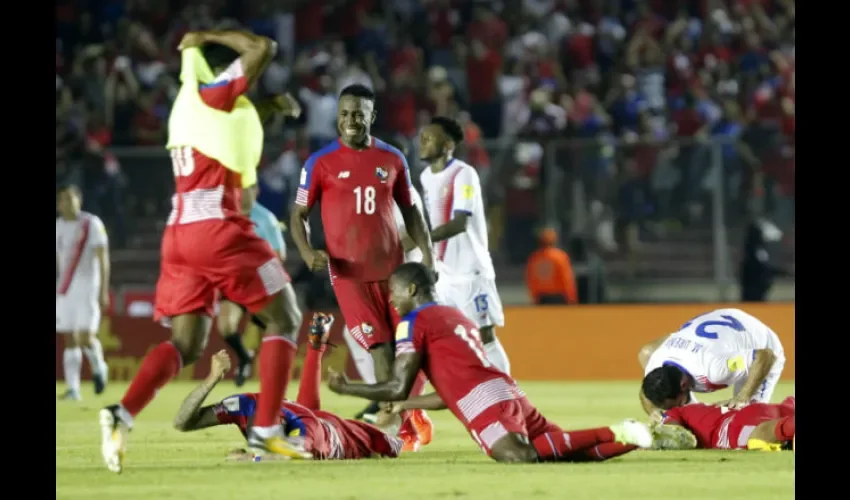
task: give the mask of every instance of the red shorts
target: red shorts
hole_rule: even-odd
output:
[[[229,219],[200,222],[192,224],[168,226],[164,232],[161,248],[161,268],[156,290],[155,307],[155,320],[179,315],[200,312],[213,316],[218,291],[223,293],[229,300],[246,307],[252,314],[262,310],[290,281],[279,258],[266,241],[256,235],[249,219]]]
[[[717,448],[728,449],[746,449],[751,434],[756,427],[765,422],[776,420],[789,416],[795,416],[795,403],[793,398],[788,398],[780,404],[753,403],[743,408],[728,420],[721,424],[716,442]]]
[[[394,330],[399,321],[398,315],[391,306],[389,300],[389,289],[387,281],[371,282],[362,282],[344,278],[332,277],[332,285],[343,317],[351,335],[364,349],[369,349],[374,345],[393,342],[394,336]]]
[[[341,418],[334,414],[320,410],[314,410],[315,415],[332,425],[338,436],[328,436],[331,441],[338,439],[341,456],[333,458],[348,459],[365,459],[375,457],[383,457],[394,458],[399,455],[403,446],[401,439],[389,435],[368,423]],[[328,448],[332,450],[336,447],[330,442]]]
[[[473,438],[485,453],[489,456],[493,445],[510,432],[527,437],[531,442],[542,434],[562,432],[561,428],[547,420],[530,402],[525,396],[517,400],[505,401],[492,406],[480,414],[466,426]]]

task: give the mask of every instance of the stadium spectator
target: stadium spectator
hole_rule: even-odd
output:
[[[526,281],[533,304],[542,305],[555,305],[578,304],[579,300],[574,273],[570,259],[566,252],[558,247],[558,236],[556,230],[549,228],[545,228],[539,233],[540,248],[529,257],[526,269]]]

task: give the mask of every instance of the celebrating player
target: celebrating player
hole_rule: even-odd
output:
[[[234,373],[234,381],[237,386],[242,386],[250,374],[252,358],[244,346],[239,328],[245,308],[226,299],[221,301],[217,321],[218,330],[222,334],[225,341],[236,356],[238,365]],[[257,184],[242,190],[242,201],[241,205],[242,213],[250,218],[254,225],[255,232],[268,243],[283,263],[285,259],[286,249],[277,217],[270,211],[256,201],[259,189]],[[260,328],[265,329],[266,325],[252,315],[252,319]]]
[[[712,392],[733,386],[733,398],[724,405],[735,408],[754,402],[769,402],[783,370],[785,359],[783,348],[777,335],[766,325],[754,317],[738,309],[720,309],[697,317],[683,325],[679,331],[643,347],[639,357],[645,372],[640,398],[645,411],[650,414],[659,409],[664,410],[683,405],[692,400],[691,392]]]
[[[640,447],[652,447],[655,440],[664,445],[669,441],[693,441],[693,436],[683,429],[672,426],[657,426],[655,438],[646,425],[631,420],[609,427],[566,432],[544,418],[531,404],[510,376],[494,367],[483,350],[476,325],[455,308],[436,304],[433,274],[420,263],[404,263],[391,275],[390,284],[392,304],[402,318],[396,334],[396,356],[391,380],[375,384],[351,384],[340,374],[332,374],[328,385],[333,392],[381,401],[400,401],[406,398],[420,369],[424,371],[437,392],[398,405],[395,410],[410,408],[442,409],[448,407],[464,425],[484,452],[499,462],[573,461],[602,460],[621,455]]]
[[[332,317],[316,314],[313,319],[308,350],[302,372],[297,402],[283,401],[279,411],[279,422],[287,436],[296,436],[304,441],[304,447],[316,459],[359,459],[375,457],[397,457],[403,445],[402,440],[366,423],[341,418],[334,414],[320,409],[321,356],[326,347]],[[214,405],[201,407],[207,396],[230,369],[230,359],[223,350],[212,357],[212,369],[206,380],[186,397],[174,420],[175,427],[182,432],[192,431],[214,426],[232,424],[237,426],[244,436],[248,437],[257,406],[257,395],[249,393],[231,396]],[[241,449],[231,452],[229,458],[237,460],[250,460],[254,458],[253,453]]]
[[[431,241],[422,215],[413,202],[407,162],[402,152],[369,135],[376,116],[373,91],[361,85],[352,85],[342,89],[338,104],[338,126],[340,137],[311,156],[304,165],[290,224],[293,239],[307,265],[315,271],[329,267],[332,284],[350,334],[372,355],[376,380],[389,380],[393,358],[393,325],[397,322],[388,299],[388,279],[393,269],[403,262],[403,248],[393,217],[394,201],[401,211],[406,232],[423,253],[423,263],[433,268]],[[306,223],[310,210],[317,202],[321,202],[321,211],[328,252],[313,249],[308,241]],[[405,421],[404,432],[419,432],[424,443],[430,440],[431,426],[423,414],[417,413]],[[415,394],[424,386],[425,380],[421,376]]]
[[[699,448],[710,449],[743,449],[769,451],[776,451],[792,448],[795,435],[795,397],[787,397],[781,404],[754,403],[739,409],[731,409],[725,406],[709,405],[698,403],[672,408],[663,413],[661,420],[662,424],[683,426],[694,434]]]
[[[108,308],[110,267],[107,235],[103,223],[96,215],[81,211],[81,195],[78,186],[68,185],[57,190],[57,205],[60,216],[56,220],[56,258],[58,281],[56,295],[56,331],[64,337],[63,369],[67,389],[61,399],[80,400],[80,374],[84,352],[91,368],[95,393],[100,394],[104,390],[108,375],[108,369],[104,359],[102,346],[97,336],[101,319],[101,308]]]
[[[263,145],[263,127],[256,108],[243,94],[255,82],[273,56],[277,45],[267,38],[240,31],[189,32],[181,42],[181,88],[170,115],[168,144],[174,169],[176,192],[162,243],[161,269],[156,292],[155,319],[171,322],[172,338],[150,350],[121,402],[100,411],[103,458],[109,470],[121,473],[128,432],[136,415],[148,405],[158,391],[185,366],[197,360],[206,345],[218,292],[260,317],[267,326],[260,355],[260,390],[254,423],[247,440],[254,453],[270,452],[293,458],[307,458],[312,456],[283,435],[279,422],[279,405],[285,393],[296,348],[295,339],[302,319],[293,290],[278,255],[254,232],[251,221],[240,212],[241,187],[254,185]]]
[[[495,283],[495,273],[488,247],[488,234],[481,185],[475,168],[452,155],[464,139],[463,128],[454,120],[444,117],[436,117],[420,132],[421,159],[431,165],[422,172],[420,178],[432,230],[431,237],[437,246],[438,271],[437,296],[446,304],[458,308],[477,324],[488,360],[505,373],[510,374],[509,360],[494,331],[495,326],[504,326],[503,309]]]

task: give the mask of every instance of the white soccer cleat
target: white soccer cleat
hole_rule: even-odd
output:
[[[610,429],[614,433],[616,442],[633,445],[642,448],[650,448],[653,444],[653,438],[652,433],[647,425],[633,419],[627,419],[621,423],[611,426]]]
[[[123,461],[130,428],[117,414],[117,406],[114,405],[103,409],[99,412],[99,420],[102,436],[102,454],[105,464],[110,471],[116,473],[121,473],[123,469]]]
[[[651,427],[653,442],[652,448],[662,450],[691,450],[697,448],[697,440],[693,433],[681,426],[677,425],[656,424]]]

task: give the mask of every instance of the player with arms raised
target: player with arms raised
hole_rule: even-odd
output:
[[[339,459],[362,459],[376,457],[397,457],[403,445],[402,441],[369,424],[353,420],[343,419],[332,413],[321,410],[320,387],[322,369],[321,361],[330,332],[332,317],[315,313],[311,326],[307,352],[302,371],[297,402],[283,401],[280,406],[278,420],[286,435],[296,437],[304,441],[304,448],[318,460]],[[204,401],[230,368],[230,360],[223,350],[213,356],[209,377],[186,397],[174,419],[174,425],[177,430],[185,432],[223,425],[236,425],[246,438],[256,416],[258,394],[249,393],[233,395],[215,404],[202,407]],[[243,449],[230,452],[229,460],[252,460],[254,455]],[[280,456],[269,455],[269,459]]]
[[[243,95],[260,75],[275,53],[276,45],[271,39],[239,31],[189,32],[181,42],[181,88],[170,115],[168,147],[174,168],[176,192],[162,243],[161,269],[156,292],[155,319],[171,323],[172,338],[151,349],[120,403],[104,408],[100,413],[103,457],[109,471],[122,472],[127,435],[135,417],[151,402],[157,391],[185,366],[196,361],[206,346],[218,293],[256,313],[267,326],[260,355],[260,392],[254,424],[247,439],[253,453],[271,452],[293,458],[312,458],[296,443],[291,442],[280,432],[279,407],[289,380],[301,318],[293,289],[277,254],[254,231],[251,220],[240,212],[241,188],[254,184],[263,144],[262,120],[253,104]]]
[[[61,398],[68,400],[80,400],[80,376],[83,352],[89,362],[96,395],[104,390],[108,374],[101,343],[97,337],[101,320],[101,308],[107,308],[109,301],[109,281],[110,269],[107,233],[100,218],[93,214],[81,211],[81,194],[77,186],[67,185],[57,190],[57,207],[60,215],[56,220],[56,259],[58,280],[56,295],[56,318],[57,332],[64,337],[63,367],[67,390]]]
[[[434,267],[430,238],[422,215],[413,203],[407,161],[399,150],[370,135],[370,129],[376,117],[373,92],[362,85],[352,85],[342,89],[338,104],[338,129],[341,137],[313,154],[304,165],[291,218],[290,230],[294,241],[305,263],[315,272],[329,267],[332,284],[347,326],[352,336],[372,354],[376,380],[383,381],[390,378],[393,358],[393,329],[396,319],[389,303],[388,277],[403,260],[404,252],[393,215],[394,203],[399,206],[407,233],[423,254],[423,262],[429,267]],[[313,249],[308,241],[306,224],[310,209],[319,202],[328,253]],[[419,415],[413,415],[415,420],[406,420],[404,430],[422,435],[422,441],[430,440],[430,423]],[[420,390],[425,381],[420,377]]]
[[[769,402],[781,375],[785,362],[784,350],[776,333],[758,319],[740,309],[720,309],[697,317],[683,325],[679,331],[644,346],[638,357],[645,371],[640,397],[642,405],[648,414],[684,405],[693,400],[691,392],[707,393],[733,386],[733,398],[724,404],[735,409],[751,402]]]
[[[685,430],[661,425],[656,427],[656,440],[646,425],[632,420],[610,427],[566,432],[544,418],[531,404],[510,376],[495,368],[484,353],[476,326],[457,309],[435,303],[433,274],[421,264],[405,263],[394,272],[390,281],[393,306],[401,317],[396,336],[397,349],[392,378],[388,381],[376,384],[351,384],[340,374],[332,373],[328,386],[336,393],[361,397],[379,401],[402,401],[406,398],[421,368],[426,374],[437,393],[412,399],[394,409],[416,408],[439,409],[448,407],[464,425],[484,452],[499,462],[573,461],[603,460],[621,455],[640,447],[652,447],[655,441],[680,440],[693,440],[693,436]]]
[[[488,233],[480,180],[475,168],[452,155],[464,138],[463,128],[456,121],[445,117],[436,117],[420,132],[421,159],[429,164],[420,177],[432,230],[431,237],[437,248],[437,268],[439,275],[436,292],[440,300],[460,310],[477,324],[488,359],[499,369],[510,375],[509,359],[495,334],[495,326],[504,326],[504,313],[495,282],[495,272],[488,246]]]

